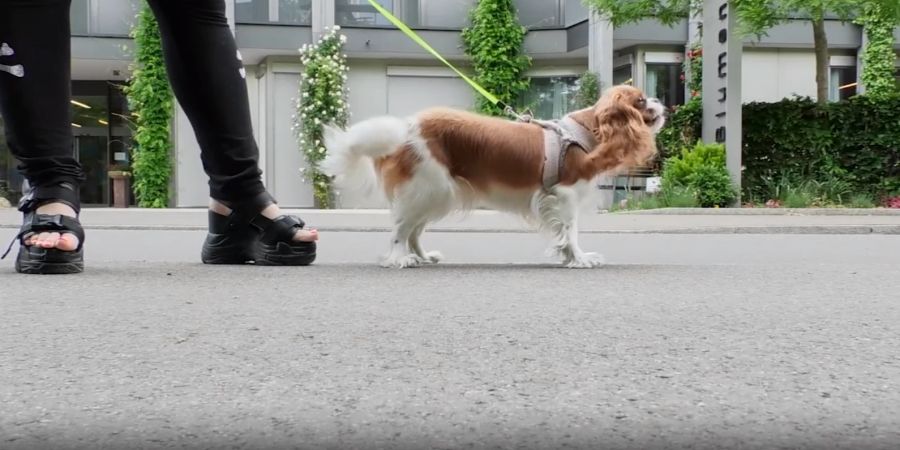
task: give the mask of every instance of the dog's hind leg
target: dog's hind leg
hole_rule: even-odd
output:
[[[384,258],[381,263],[381,267],[392,268],[400,268],[417,267],[424,263],[424,260],[410,250],[409,242],[416,229],[416,222],[405,218],[400,217],[395,220],[394,229],[391,240],[391,250]]]
[[[436,264],[444,258],[441,253],[436,251],[426,252],[422,249],[420,242],[421,236],[427,224],[428,223],[423,223],[416,227],[410,237],[408,242],[410,250],[423,260],[425,263]]]
[[[400,268],[415,267],[428,263],[436,263],[441,259],[441,255],[436,252],[425,253],[422,249],[420,243],[420,237],[427,223],[438,218],[447,212],[443,205],[449,204],[448,198],[452,198],[452,193],[436,191],[424,192],[411,183],[403,188],[399,196],[395,199],[392,209],[392,214],[394,218],[394,231],[391,243],[391,250],[381,263],[382,267]]]

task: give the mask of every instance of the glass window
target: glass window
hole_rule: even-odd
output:
[[[469,24],[469,13],[475,6],[477,0],[376,0],[379,4],[399,18],[412,28],[461,29]],[[360,27],[394,27],[365,0],[336,0],[336,23],[341,26]]]
[[[682,65],[673,63],[651,63],[646,65],[646,77],[644,90],[648,96],[652,96],[657,98],[667,107],[672,108],[685,102],[685,85],[681,77]]]
[[[235,22],[243,24],[274,24],[307,26],[311,25],[312,0],[235,0]]]
[[[847,67],[831,67],[829,77],[829,101],[839,101],[848,99],[857,94],[857,72],[856,67],[845,66]]]
[[[404,12],[405,17],[417,25],[424,28],[462,29],[469,24],[469,13],[476,5],[476,0],[407,0],[402,2],[407,8]]]
[[[391,25],[376,9],[369,4],[367,0],[335,0],[335,23],[342,26],[373,27],[381,27]],[[396,15],[400,12],[394,9],[394,4],[399,3],[392,0],[377,0],[377,3]],[[405,17],[401,13],[398,17]]]
[[[632,64],[627,64],[629,65],[622,66],[615,69],[613,73],[613,85],[629,84],[633,84],[633,79]]]
[[[527,28],[532,29],[562,27],[564,23],[562,15],[563,9],[559,0],[514,0],[514,5],[517,9],[519,22]]]
[[[141,0],[92,0],[93,4],[93,8],[96,8],[96,22],[91,28],[91,33],[94,34],[110,36],[128,36],[133,26],[136,21],[136,17],[140,10],[141,4]]]
[[[540,77],[531,78],[529,89],[521,97],[519,103],[519,110],[530,110],[535,118],[546,120],[558,119],[570,112],[575,110],[575,98],[577,91],[577,76]]]
[[[77,36],[82,36],[89,35],[89,25],[90,9],[89,0],[73,0],[70,5],[70,22],[71,34]]]

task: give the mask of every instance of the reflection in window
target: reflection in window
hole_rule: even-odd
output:
[[[524,110],[529,109],[535,118],[547,120],[562,118],[566,114],[576,109],[575,101],[578,76],[570,76],[544,77],[532,77],[529,89],[520,97],[519,109]]]
[[[831,67],[829,77],[829,101],[840,101],[848,99],[857,93],[857,72],[856,67],[846,66],[844,67]]]
[[[309,26],[311,21],[312,0],[235,0],[235,22],[245,24],[275,24]]]
[[[633,84],[633,80],[632,65],[628,64],[629,65],[622,66],[615,69],[613,73],[613,85],[629,84]]]
[[[517,10],[519,22],[525,27],[530,29],[551,28],[563,26],[564,22],[562,15],[563,11],[561,5],[560,0],[542,0],[538,1],[530,0],[514,0],[514,5]]]
[[[70,20],[71,34],[75,36],[89,36],[93,35],[106,36],[119,36],[124,37],[129,35],[142,5],[142,0],[72,0],[70,7]]]
[[[335,0],[335,20],[336,24],[343,26],[376,27],[389,26],[390,22],[384,17],[366,0]],[[408,14],[403,14],[403,12],[395,9],[393,0],[377,0],[377,3],[393,13],[402,20],[406,21],[408,18]],[[398,7],[400,2],[396,2]]]
[[[675,63],[647,63],[645,90],[648,96],[656,97],[665,105],[670,108],[685,103],[685,85],[681,77],[682,65]]]
[[[376,0],[379,4],[406,23],[410,28],[461,29],[468,25],[469,12],[476,6],[476,0]],[[335,5],[336,23],[341,26],[358,27],[393,27],[390,23],[369,4],[368,0],[336,0]]]

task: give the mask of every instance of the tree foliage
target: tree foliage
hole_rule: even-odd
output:
[[[816,69],[817,99],[820,104],[828,101],[828,44],[825,29],[826,18],[832,16],[844,21],[849,21],[856,16],[869,19],[874,36],[882,36],[887,29],[900,23],[900,1],[894,0],[731,0],[732,6],[736,11],[739,23],[738,34],[745,36],[749,35],[762,36],[773,26],[794,19],[807,19],[811,22],[816,53]],[[688,17],[691,12],[702,9],[702,0],[582,0],[585,4],[608,17],[616,27],[648,18],[654,18],[666,25],[671,25]],[[871,76],[877,92],[880,87],[886,87],[889,80],[893,80],[893,72],[888,78],[886,68],[888,63],[893,64],[893,54],[887,54],[886,38],[877,39],[869,60],[877,60]]]

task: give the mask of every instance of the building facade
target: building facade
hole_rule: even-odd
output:
[[[433,105],[471,108],[477,95],[459,78],[387,22],[364,0],[226,0],[236,39],[246,65],[252,115],[266,184],[284,207],[313,207],[312,188],[304,181],[300,170],[306,165],[291,129],[301,69],[297,48],[314,41],[325,27],[339,24],[347,37],[351,122],[383,114],[406,115]],[[524,49],[533,59],[531,88],[520,101],[540,117],[558,117],[572,108],[577,78],[588,69],[597,72],[604,86],[630,82],[672,106],[683,103],[688,94],[680,77],[685,53],[698,24],[685,20],[669,28],[651,20],[612,29],[608,22],[588,12],[580,0],[514,0],[521,23],[529,29]],[[132,43],[128,36],[140,0],[72,0],[73,116],[74,150],[89,175],[82,192],[85,205],[110,205],[112,197],[107,173],[127,164],[131,133],[126,102],[119,88],[129,77]],[[744,42],[743,101],[776,101],[790,96],[816,96],[812,30],[809,22],[798,20],[774,27],[762,40]],[[407,23],[447,59],[465,69],[467,64],[459,35],[476,0],[378,0]],[[179,108],[173,126],[173,168],[172,207],[201,207],[207,204],[207,185],[200,163],[198,147],[185,115]],[[864,37],[860,27],[835,20],[827,23],[830,58],[830,99],[837,100],[855,94]],[[15,192],[21,183],[5,143],[0,143],[0,182]],[[344,197],[344,207],[381,207],[379,201]],[[900,28],[895,32],[900,55]]]

